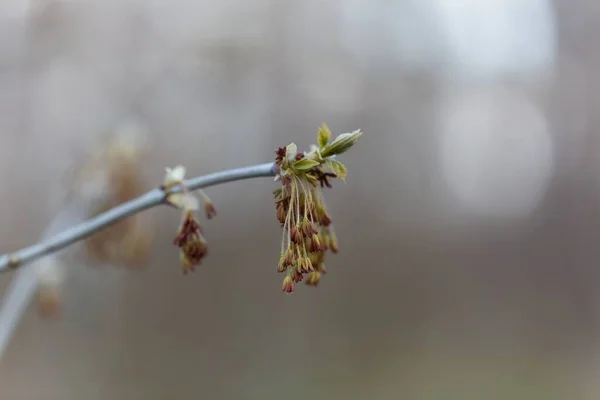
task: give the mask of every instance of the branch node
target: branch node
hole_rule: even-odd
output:
[[[11,269],[15,269],[19,267],[21,263],[21,262],[20,258],[16,255],[12,254],[14,255],[10,255],[8,261],[8,267]]]

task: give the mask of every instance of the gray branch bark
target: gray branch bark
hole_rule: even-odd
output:
[[[0,272],[4,272],[30,263],[40,258],[54,253],[74,243],[84,239],[126,217],[165,203],[166,193],[160,189],[154,189],[139,197],[116,207],[91,219],[83,222],[51,237],[45,239],[40,242],[12,253],[0,256]],[[260,177],[276,176],[276,167],[274,163],[261,164],[223,171],[190,179],[184,182],[189,190],[195,190],[224,183]],[[182,190],[181,186],[169,189],[169,193],[176,193]]]

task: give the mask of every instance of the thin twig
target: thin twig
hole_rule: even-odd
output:
[[[0,273],[16,268],[53,253],[78,241],[82,240],[107,227],[129,216],[165,203],[166,193],[159,189],[154,189],[139,197],[116,207],[110,210],[45,240],[10,254],[0,255]],[[195,190],[234,181],[263,177],[276,176],[276,167],[274,162],[256,165],[223,171],[190,179],[184,182],[188,189]],[[169,193],[176,193],[182,191],[181,187],[169,188]]]

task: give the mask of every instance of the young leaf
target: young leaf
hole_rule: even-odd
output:
[[[331,171],[332,172],[337,175],[338,178],[345,182],[345,178],[347,175],[347,170],[345,166],[340,162],[336,160],[328,160],[328,165]]]
[[[286,148],[286,158],[289,160],[293,160],[297,153],[297,145],[294,143],[290,143]]]
[[[165,178],[163,182],[163,186],[166,190],[180,183],[184,180],[186,172],[186,168],[182,165],[178,165],[173,168],[168,168],[170,167],[165,168]]]
[[[318,135],[318,142],[319,148],[323,148],[324,147],[328,144],[332,134],[330,130],[326,124],[324,124],[319,128]]]
[[[305,158],[293,162],[292,166],[295,170],[303,172],[303,171],[307,171],[316,166],[320,165],[321,164],[317,161],[311,159]]]

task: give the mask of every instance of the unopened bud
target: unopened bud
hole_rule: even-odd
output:
[[[363,132],[359,130],[350,133],[346,133],[338,135],[335,140],[328,145],[321,149],[321,157],[327,157],[343,153],[350,149],[353,145],[357,143],[360,138],[363,134]]]

